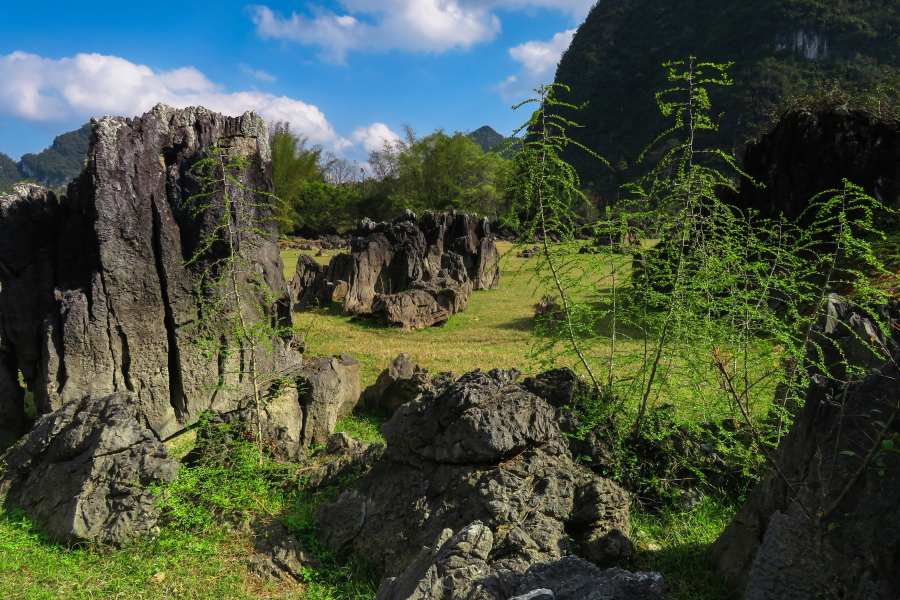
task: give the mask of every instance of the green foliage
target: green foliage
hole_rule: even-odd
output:
[[[501,192],[509,170],[504,160],[495,153],[485,154],[475,141],[460,132],[449,135],[441,129],[420,139],[412,129],[407,127],[406,141],[385,142],[383,148],[371,154],[369,160],[377,182],[366,202],[369,218],[390,219],[408,209],[418,213],[428,210],[437,211],[457,210],[482,214],[496,217],[508,208]]]
[[[209,386],[214,391],[226,390],[241,393],[252,399],[256,416],[258,445],[262,443],[260,415],[267,389],[278,378],[271,369],[265,370],[275,356],[275,339],[291,337],[294,323],[282,323],[274,308],[281,290],[273,290],[250,259],[244,245],[252,246],[254,239],[270,237],[280,200],[275,196],[246,186],[241,180],[253,164],[244,155],[239,141],[221,139],[206,150],[207,156],[191,166],[191,172],[199,181],[201,191],[185,200],[183,208],[191,211],[194,217],[205,214],[218,222],[201,240],[187,264],[200,267],[196,297],[196,319],[186,328],[196,334],[194,342],[219,368]],[[263,461],[261,445],[259,461]]]
[[[41,185],[50,186],[64,184],[74,179],[81,173],[88,150],[91,127],[90,123],[86,123],[80,129],[59,135],[54,140],[51,146],[36,154],[27,154],[23,155],[19,164],[19,170],[23,176],[35,178]]]
[[[610,172],[573,148],[564,155],[587,183],[593,182],[604,201],[617,201],[620,185],[645,174],[653,162],[636,163],[646,141],[665,128],[663,115],[654,115],[653,92],[666,86],[664,74],[658,67],[667,56],[716,56],[721,62],[734,61],[734,85],[709,92],[718,110],[712,117],[721,127],[708,137],[708,145],[732,152],[751,136],[785,98],[801,94],[827,80],[837,80],[843,88],[869,90],[898,72],[900,65],[900,47],[896,42],[900,29],[900,9],[892,0],[747,0],[739,1],[697,0],[686,2],[674,0],[599,1],[580,27],[559,65],[555,81],[572,87],[571,103],[591,102],[577,117],[562,111],[585,126],[571,133],[571,137],[593,150],[602,152],[614,166],[624,160],[629,168]],[[818,56],[812,53],[813,36],[819,35]],[[806,46],[796,45],[806,37]]]
[[[348,185],[339,186],[321,181],[309,181],[302,186],[301,199],[295,206],[299,206],[300,213],[294,212],[292,216],[295,227],[306,227],[321,232],[331,231],[344,227],[353,221],[352,216],[356,213],[357,207],[361,200],[361,192],[357,187]]]
[[[680,505],[667,506],[663,511],[651,513],[632,510],[632,538],[636,546],[635,551],[625,568],[635,571],[659,572],[666,580],[666,593],[680,600],[724,600],[735,597],[724,581],[716,579],[709,571],[707,563],[707,550],[730,522],[736,512],[736,506],[723,503],[715,498],[707,497],[691,511],[684,511]]]
[[[273,164],[273,181],[276,196],[282,201],[279,213],[279,233],[291,233],[296,228],[309,225],[306,221],[309,216],[304,192],[310,182],[322,182],[323,178],[320,162],[323,150],[320,146],[307,146],[308,138],[292,132],[289,123],[282,121],[275,121],[270,128],[270,140]]]
[[[574,350],[594,389],[578,405],[585,431],[594,433],[614,456],[607,473],[647,497],[664,497],[678,489],[665,483],[677,478],[704,481],[704,459],[686,449],[698,442],[710,445],[728,464],[737,465],[745,480],[759,477],[769,453],[783,435],[808,379],[803,358],[817,350],[810,332],[831,292],[852,290],[856,304],[879,301],[879,293],[869,285],[866,272],[883,270],[867,241],[875,233],[872,208],[879,204],[847,181],[842,189],[824,192],[809,201],[815,224],[802,229],[783,221],[765,221],[751,213],[743,214],[719,201],[718,192],[735,184],[720,168],[738,169],[732,155],[716,150],[704,150],[699,135],[718,131],[711,112],[709,88],[732,85],[725,66],[691,60],[669,63],[669,86],[656,96],[661,112],[673,122],[654,142],[664,148],[647,176],[630,188],[631,196],[596,226],[591,251],[583,255],[572,224],[573,173],[554,181],[545,165],[566,162],[552,152],[571,144],[560,127],[553,130],[560,140],[549,150],[539,144],[523,166],[532,182],[516,192],[536,212],[531,225],[537,232],[558,231],[560,243],[546,244],[535,266],[535,276],[559,297],[559,312],[551,312],[538,322],[534,356],[550,362]],[[635,223],[653,221],[665,237],[654,247],[634,244]],[[547,128],[541,109],[528,122],[535,139]],[[826,370],[822,357],[813,368]]]
[[[268,514],[279,513],[288,499],[279,484],[290,476],[291,469],[267,457],[261,462],[258,450],[252,440],[238,426],[226,424],[209,426],[205,417],[196,425],[203,436],[198,444],[199,458],[195,464],[182,466],[173,483],[155,490],[159,493],[157,504],[166,523],[184,530],[205,530],[243,513],[262,511]]]
[[[385,442],[384,438],[381,433],[381,427],[390,419],[391,415],[385,411],[375,409],[371,410],[357,410],[352,415],[337,423],[335,432],[345,432],[350,435],[359,439],[368,444]]]
[[[0,153],[0,191],[6,191],[15,183],[20,181],[24,178],[19,171],[16,163],[8,156],[6,154]]]

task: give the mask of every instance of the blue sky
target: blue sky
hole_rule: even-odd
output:
[[[539,83],[552,81],[559,58],[595,0],[323,0],[311,2],[265,1],[255,4],[224,1],[169,4],[114,2],[4,2],[0,10],[0,150],[17,160],[24,152],[36,152],[49,145],[55,135],[76,128],[94,115],[139,115],[160,101],[177,107],[198,104],[233,115],[253,108],[268,119],[288,119],[294,129],[337,154],[361,160],[384,139],[395,137],[405,122],[424,135],[439,127],[466,132],[487,124],[506,135],[527,117],[509,109]]]

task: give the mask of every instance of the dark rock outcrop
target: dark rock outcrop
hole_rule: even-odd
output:
[[[865,457],[897,409],[900,386],[899,352],[892,358],[849,386],[822,373],[813,375],[800,412],[773,456],[793,490],[777,474],[770,471],[749,495],[744,505],[709,551],[711,567],[746,597],[757,600],[786,598],[809,599],[830,595],[851,600],[896,598],[900,593],[900,579],[895,565],[900,538],[896,524],[900,519],[900,506],[895,499],[900,487],[900,454],[894,451],[894,440],[900,431],[894,421],[866,468],[862,468]],[[839,299],[832,298],[816,334],[834,348],[845,347],[848,356],[860,358],[853,347],[881,340],[877,325]],[[814,515],[830,509],[819,524],[806,518],[796,498]],[[860,356],[865,361],[876,354],[868,351]],[[817,550],[816,535],[821,535],[821,550]]]
[[[333,432],[338,421],[348,416],[358,404],[361,392],[360,376],[362,365],[351,356],[344,353],[337,357],[320,357],[304,365],[298,380],[299,399],[303,410],[302,445],[306,447],[313,445],[325,444]]]
[[[572,540],[582,556],[599,564],[612,564],[631,552],[627,494],[615,484],[574,463],[557,425],[557,410],[515,383],[519,372],[495,370],[488,373],[472,372],[463,376],[437,397],[428,395],[403,405],[382,429],[388,444],[384,455],[359,482],[359,487],[344,491],[336,503],[319,508],[320,540],[327,547],[367,558],[380,573],[396,577],[415,561],[421,548],[432,545],[445,529],[458,531],[478,520],[491,532],[492,540],[486,562],[494,570],[524,572],[533,563],[561,558]]]
[[[327,267],[320,266],[310,257],[301,254],[291,287],[294,300],[300,308],[340,299],[343,303],[343,313],[356,316],[376,316],[388,323],[410,329],[428,326],[446,321],[450,314],[464,310],[472,290],[495,289],[499,283],[499,253],[491,237],[487,220],[453,212],[436,214],[427,213],[419,220],[411,213],[389,224],[366,222],[355,232],[348,255],[337,255]]]
[[[286,385],[273,393],[263,404],[260,426],[265,445],[279,457],[294,460],[304,458],[309,446],[324,445],[333,433],[338,421],[348,416],[359,403],[361,364],[351,356],[344,354],[337,357],[319,357],[304,364],[294,382]],[[256,437],[256,412],[254,406],[242,410],[214,412],[207,420],[208,425],[215,426],[229,424],[236,428],[234,433],[245,433]],[[216,438],[210,433],[206,438]]]
[[[252,112],[234,119],[198,107],[179,110],[161,105],[135,120],[109,116],[92,122],[90,148],[84,172],[60,199],[44,189],[20,185],[0,200],[0,360],[0,389],[10,388],[9,372],[22,371],[40,413],[48,413],[85,396],[131,390],[139,417],[161,440],[174,434],[205,410],[234,410],[252,391],[248,367],[235,352],[210,357],[197,343],[195,295],[202,275],[226,250],[215,244],[190,265],[185,263],[200,247],[201,241],[221,224],[223,204],[219,196],[203,197],[209,208],[196,214],[201,183],[191,169],[217,145],[243,158],[249,166],[233,173],[247,189],[228,190],[236,202],[247,200],[248,216],[257,222],[254,229],[242,221],[239,252],[276,296],[272,302],[248,290],[248,306],[262,306],[262,313],[249,307],[244,317],[291,325],[292,305],[277,247],[274,208],[247,190],[272,191],[267,123]],[[300,355],[289,348],[293,340],[275,340],[276,355],[265,358],[259,370],[290,376],[299,367]],[[3,399],[2,411],[19,401]],[[224,383],[215,390],[218,375]],[[216,316],[228,319],[227,310]]]
[[[771,129],[748,144],[742,158],[744,172],[761,185],[754,185],[746,176],[742,177],[739,194],[726,200],[742,209],[758,211],[763,218],[775,219],[782,213],[790,222],[799,219],[815,195],[830,189],[842,189],[844,179],[862,187],[867,193],[891,207],[900,206],[900,133],[894,123],[873,118],[862,111],[839,108],[822,111],[799,107],[783,115]],[[801,223],[807,226],[815,216],[808,212]]]
[[[368,408],[378,408],[392,414],[402,405],[429,395],[433,397],[441,393],[456,380],[456,376],[451,372],[439,373],[434,376],[411,360],[407,353],[401,353],[379,376],[374,384],[366,388],[361,397],[360,402]]]
[[[166,447],[156,439],[154,433],[142,425],[140,414],[130,392],[119,392],[105,397],[88,397],[70,402],[55,412],[41,416],[31,431],[3,457],[6,465],[0,477],[0,495],[5,509],[22,508],[43,525],[50,536],[62,542],[94,542],[104,544],[121,544],[132,538],[150,533],[158,517],[154,495],[149,488],[153,484],[173,481],[180,464],[169,459]]]
[[[342,479],[357,476],[368,471],[382,455],[385,448],[385,444],[365,444],[360,440],[342,432],[334,434],[330,437],[325,449],[325,454],[336,457],[316,469],[307,477],[304,486],[310,488],[323,488],[340,485]]]
[[[494,537],[490,529],[478,520],[454,534],[450,529],[443,530],[430,547],[424,547],[413,563],[399,577],[386,579],[380,587],[375,600],[447,600],[464,598],[468,600],[672,600],[662,592],[663,580],[658,573],[631,573],[615,568],[602,571],[594,565],[578,557],[571,556],[534,564],[523,573],[511,571],[495,571],[488,563],[494,543]]]

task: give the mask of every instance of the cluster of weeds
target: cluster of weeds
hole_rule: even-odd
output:
[[[203,433],[198,439],[197,448],[185,457],[186,464],[182,466],[175,480],[169,485],[159,487],[157,503],[165,522],[186,530],[206,529],[218,523],[241,517],[243,513],[260,512],[271,515],[280,512],[288,499],[285,484],[291,477],[292,467],[276,461],[265,453],[261,455],[253,439],[237,424],[224,424],[210,425],[202,418],[199,429]]]

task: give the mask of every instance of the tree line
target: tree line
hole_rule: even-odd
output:
[[[455,210],[483,215],[495,220],[508,216],[514,208],[507,193],[509,179],[514,175],[512,163],[497,153],[484,151],[470,136],[460,132],[448,133],[442,128],[422,137],[410,126],[404,125],[404,139],[384,141],[381,148],[370,153],[367,164],[337,156],[318,145],[310,145],[307,137],[293,130],[288,122],[276,121],[271,128],[271,140],[275,194],[284,201],[280,216],[279,232],[283,234],[330,233],[351,227],[361,219],[390,220],[408,209],[414,212]]]

